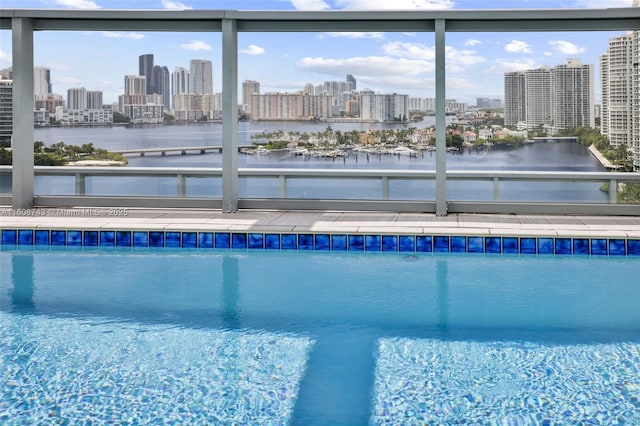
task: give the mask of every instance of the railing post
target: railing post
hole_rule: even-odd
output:
[[[82,173],[76,173],[75,176],[75,195],[79,196],[83,196],[86,195],[86,190],[85,175]]]
[[[388,176],[383,176],[382,179],[382,199],[384,200],[388,200],[389,198],[389,181]]]
[[[435,19],[435,81],[436,85],[435,89],[436,99],[436,216],[447,216],[446,183],[446,122],[445,99],[446,95],[445,66],[445,20],[441,19]]]
[[[12,206],[17,209],[27,209],[33,207],[34,187],[34,128],[33,124],[34,112],[34,89],[33,24],[30,18],[13,18],[11,22],[12,34],[13,83],[12,90],[13,110],[13,134],[12,147],[13,153],[12,184]]]
[[[616,204],[617,202],[617,180],[615,179],[610,179],[609,182],[608,199],[608,203],[612,204]]]
[[[238,137],[237,131],[238,115],[238,61],[237,48],[238,42],[237,21],[229,19],[222,19],[222,85],[223,145],[222,184],[222,207],[223,213],[235,213],[238,208]]]
[[[287,198],[287,180],[285,175],[280,175],[279,178],[279,186],[280,198]]]
[[[178,174],[177,177],[177,196],[180,197],[185,197],[186,195],[186,177],[182,174]]]
[[[494,177],[493,180],[493,200],[495,201],[499,201],[500,199],[499,179],[498,177]]]

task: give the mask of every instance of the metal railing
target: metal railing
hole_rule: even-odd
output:
[[[490,194],[479,194],[475,197],[447,202],[448,212],[507,213],[611,214],[628,215],[640,215],[640,204],[621,204],[617,202],[620,184],[632,183],[640,185],[640,173],[601,172],[521,171],[477,171],[451,170],[446,173],[447,182],[488,182]],[[242,181],[270,180],[277,182],[275,193],[269,197],[257,197],[249,194],[239,199],[239,206],[246,208],[279,209],[283,208],[302,209],[369,210],[415,212],[435,212],[435,191],[419,193],[418,199],[408,199],[394,194],[393,182],[415,182],[435,184],[436,174],[434,170],[419,171],[375,169],[306,169],[284,168],[240,168],[237,173]],[[35,194],[34,205],[52,207],[75,206],[105,206],[169,208],[182,207],[221,208],[221,196],[189,196],[190,179],[217,179],[222,182],[223,168],[196,168],[35,166],[36,181],[50,177],[68,177],[68,181],[51,194]],[[601,202],[558,202],[550,200],[525,201],[504,201],[508,189],[504,187],[509,182],[560,183],[564,184],[592,182],[598,184],[593,186],[592,191],[605,192]],[[347,185],[351,181],[376,182],[377,195],[361,199],[333,197],[303,197],[291,195],[291,183],[303,179],[317,181],[338,181]],[[126,195],[131,185],[123,185],[121,194],[102,195],[87,191],[87,179],[107,177],[115,183],[120,178],[167,178],[175,180],[171,190],[162,195]],[[11,178],[12,166],[0,166],[0,177],[3,181]],[[11,203],[11,194],[2,194],[0,200],[5,205]],[[221,183],[214,183],[215,187],[221,191]]]

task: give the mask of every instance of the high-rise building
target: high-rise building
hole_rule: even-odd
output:
[[[306,83],[303,90],[305,94],[311,95],[315,95],[315,86],[311,83]]]
[[[46,99],[48,94],[52,93],[52,89],[50,71],[48,68],[40,67],[34,67],[34,99],[37,100]]]
[[[258,81],[250,80],[245,80],[242,84],[242,104],[245,111],[251,113],[251,99],[252,95],[256,94],[260,94],[260,84]]]
[[[505,73],[505,125],[515,125],[520,121],[525,121],[527,129],[533,129],[542,126],[552,133],[562,130],[583,126],[590,127],[595,127],[594,110],[595,112],[594,97],[593,70],[592,65],[582,65],[578,59],[569,59],[566,64],[556,66],[552,68],[546,67],[522,71]],[[524,107],[524,117],[521,115]]]
[[[164,105],[165,109],[169,110],[171,103],[171,97],[170,74],[168,69],[166,66],[162,66],[156,65],[153,69],[154,90],[152,93],[158,94],[162,96],[162,104]]]
[[[45,100],[52,91],[50,70],[48,68],[40,67],[34,67],[33,79],[34,85],[34,101],[41,100]],[[4,69],[0,70],[0,80],[13,80],[13,73],[12,66]]]
[[[12,89],[12,80],[4,79],[0,79],[0,146],[10,146],[12,137],[13,112]]]
[[[361,94],[360,99],[360,110],[361,118],[367,120],[373,120],[381,122],[402,122],[407,120],[409,116],[409,96],[396,94]]]
[[[212,63],[210,60],[192,59],[190,62],[190,93],[213,94],[213,82]]]
[[[542,67],[525,71],[525,116],[528,130],[541,126],[550,126],[553,124],[552,111],[553,106],[552,79],[552,70],[548,67]]]
[[[142,76],[130,75],[125,75],[125,90],[124,94],[129,95],[146,95],[147,93],[146,87],[147,89],[146,77]]]
[[[632,105],[632,124],[633,146],[633,156],[634,171],[640,172],[640,30],[635,30],[633,34],[632,61],[632,71],[633,75],[632,80],[632,92],[634,95]],[[640,7],[640,0],[634,0],[634,7]]]
[[[155,93],[155,82],[153,78],[154,62],[154,58],[153,54],[145,54],[139,56],[139,76],[143,76],[146,77],[145,83],[146,85],[145,93],[151,94]]]
[[[70,88],[67,92],[67,109],[80,110],[87,109],[87,90],[84,88]]]
[[[87,97],[86,108],[92,110],[103,109],[103,91],[87,91],[86,94]]]
[[[303,119],[311,117],[326,118],[331,116],[331,110],[332,98],[328,95],[313,95],[286,93],[268,93],[266,94],[256,94],[252,95],[251,116],[251,120],[294,120]]]
[[[180,67],[176,67],[172,75],[172,95],[174,95],[186,93],[190,93],[189,80],[189,72],[187,69]]]
[[[55,114],[57,107],[64,108],[64,100],[62,95],[52,93],[47,96],[46,99],[35,100],[35,110],[38,111],[42,111],[42,110],[46,111],[50,114]]]
[[[633,94],[633,63],[632,56],[633,34],[629,33],[609,39],[607,52],[600,57],[602,102],[601,117],[601,133],[609,138],[610,144],[614,146],[626,145],[632,148]]]
[[[409,107],[410,111],[421,111],[426,112],[435,111],[435,98],[409,98]],[[365,92],[361,92],[362,95]]]
[[[13,80],[12,74],[13,75],[12,67],[8,67],[0,70],[0,80]]]
[[[595,128],[595,117],[593,66],[584,64],[578,59],[568,59],[566,64],[556,66],[552,70],[553,74],[552,81],[552,109],[553,124],[556,130],[562,130],[580,127]]]
[[[601,66],[601,85],[602,95],[601,128],[602,134],[608,137],[610,142],[613,146],[627,146],[633,153],[633,163],[634,171],[640,171],[640,29],[609,39],[607,50],[600,58]],[[640,0],[634,0],[633,7],[640,7]]]
[[[477,108],[486,109],[497,109],[502,107],[502,104],[501,99],[478,98],[477,98],[476,101],[476,106]]]
[[[525,79],[525,73],[521,71],[507,72],[504,77],[505,95],[505,107],[504,114],[505,126],[516,126],[520,122],[526,121],[526,102]]]
[[[357,90],[357,82],[354,76],[350,74],[347,74],[346,78],[347,84],[348,82],[351,86],[351,90],[353,91]]]

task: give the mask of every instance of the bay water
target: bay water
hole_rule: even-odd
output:
[[[151,148],[206,146],[222,146],[222,122],[181,125],[90,127],[66,128],[55,127],[35,129],[35,140],[44,142],[46,146],[59,142],[72,145],[91,143],[96,147],[112,151],[119,150]],[[447,170],[544,171],[577,171],[592,172],[604,170],[582,144],[574,142],[539,142],[512,149],[467,149],[446,155]],[[239,154],[238,166],[242,168],[372,169],[415,170],[436,170],[436,152],[424,151],[415,156],[367,154],[353,151],[346,157],[329,158],[287,155],[253,155]],[[561,183],[555,182],[501,182],[501,199],[516,201],[551,201],[606,202],[607,194],[599,190],[600,182]],[[419,129],[432,126],[434,117],[427,117],[425,121],[401,125],[378,123],[274,122],[238,122],[238,145],[251,145],[255,134],[280,130],[304,133],[322,132],[328,127],[341,132],[415,127]],[[340,180],[309,180],[289,181],[288,196],[304,198],[351,198],[374,199],[381,197],[379,181],[355,180],[346,185]],[[140,195],[175,196],[175,178],[95,178],[87,179],[87,193],[94,195]],[[138,154],[128,154],[128,167],[222,167],[222,154],[216,153],[181,155],[179,151],[162,156],[158,153],[146,154],[143,158]],[[450,181],[447,190],[449,200],[491,200],[493,196],[492,182]],[[391,181],[390,199],[433,199],[436,183],[428,181]],[[49,195],[68,195],[73,193],[72,177],[48,177],[36,180],[36,194]],[[259,181],[240,183],[240,197],[278,197],[278,179],[263,179]],[[188,183],[187,196],[221,197],[220,179],[199,179]],[[10,192],[10,183],[4,181],[0,192]]]

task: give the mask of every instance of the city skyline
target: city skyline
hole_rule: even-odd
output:
[[[239,60],[239,85],[245,80],[260,81],[261,92],[295,92],[303,89],[306,83],[320,84],[325,81],[343,80],[348,73],[358,78],[358,90],[369,89],[382,93],[400,93],[425,98],[434,96],[434,34],[427,33],[240,33],[238,38]],[[138,75],[138,57],[145,54],[154,54],[155,64],[168,67],[170,74],[178,67],[189,69],[190,60],[196,58],[211,60],[213,69],[213,92],[221,91],[221,33],[65,32],[41,31],[34,35],[34,65],[51,69],[53,93],[65,94],[69,88],[84,87],[88,90],[104,92],[105,103],[116,102],[118,96],[124,92],[123,75]],[[561,64],[571,57],[595,66],[595,81],[599,79],[599,55],[606,49],[609,38],[624,33],[618,32],[568,32],[558,33],[447,33],[447,97],[473,105],[477,98],[504,98],[503,76],[505,72]],[[172,2],[168,1],[70,0],[3,0],[2,8],[39,8],[168,9],[177,8],[300,10],[389,9],[389,3],[377,1],[358,2],[353,0],[325,1],[196,1]],[[410,2],[398,1],[392,3],[399,9],[465,9],[602,7],[601,2],[581,0],[503,2],[494,0],[480,3],[474,1],[427,0]],[[11,66],[11,32],[0,31],[0,68]],[[610,7],[632,7],[632,0],[612,0],[606,4]],[[87,52],[101,51],[102,61],[86,61]],[[599,103],[600,95],[598,86],[595,101]]]

